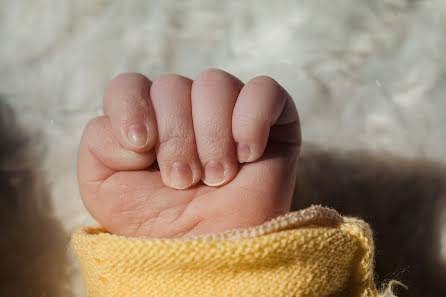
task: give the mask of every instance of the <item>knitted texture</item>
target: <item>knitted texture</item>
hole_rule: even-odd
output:
[[[134,296],[155,296],[159,297],[178,296],[256,296],[281,297],[290,296],[321,297],[325,296],[362,297],[378,296],[373,280],[373,244],[371,230],[365,222],[354,218],[344,218],[333,226],[320,226],[310,219],[307,224],[301,223],[293,228],[288,225],[281,229],[260,235],[230,239],[191,238],[172,239],[130,238],[110,234],[100,227],[84,227],[73,233],[72,245],[79,259],[83,269],[86,290],[89,297]]]

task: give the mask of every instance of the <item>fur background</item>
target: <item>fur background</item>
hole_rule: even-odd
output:
[[[276,78],[292,95],[300,112],[304,143],[293,208],[300,208],[316,203],[333,206],[345,215],[359,216],[367,220],[375,231],[377,284],[396,278],[409,285],[409,291],[397,289],[398,296],[444,296],[446,292],[446,38],[446,0],[380,0],[210,1],[138,0],[134,1],[78,0],[0,0],[0,231],[0,296],[61,296],[76,297],[84,296],[79,268],[68,246],[69,235],[77,226],[93,223],[80,201],[75,178],[76,152],[81,133],[87,121],[101,112],[101,98],[106,82],[122,71],[138,71],[153,79],[165,73],[173,72],[193,77],[206,68],[219,67],[245,80],[262,73]]]

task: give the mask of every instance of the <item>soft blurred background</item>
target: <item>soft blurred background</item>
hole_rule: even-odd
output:
[[[376,251],[376,279],[378,286],[394,278],[409,285],[409,290],[396,289],[398,296],[446,297],[446,0],[372,0],[218,1],[196,0],[185,1],[27,0],[0,0],[0,231],[0,296],[80,297],[84,295],[79,267],[69,247],[69,235],[79,226],[93,223],[80,201],[75,178],[76,152],[82,129],[88,120],[101,112],[101,98],[106,82],[122,71],[138,71],[153,79],[165,73],[175,72],[192,78],[205,68],[219,67],[245,80],[262,73],[274,77],[292,94],[300,112],[304,142],[293,208],[300,208],[316,203],[334,207],[345,215],[359,216],[367,220],[375,231]]]

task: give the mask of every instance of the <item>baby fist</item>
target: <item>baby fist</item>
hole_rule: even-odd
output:
[[[152,82],[141,74],[133,73],[122,74],[113,79],[106,89],[103,105],[104,115],[90,121],[84,131],[79,148],[78,161],[78,178],[81,196],[86,207],[93,217],[111,233],[128,236],[175,237],[215,232],[258,225],[274,217],[289,211],[296,173],[296,166],[301,140],[298,114],[290,95],[274,80],[266,76],[255,77],[245,84],[230,74],[220,70],[210,69],[199,74],[194,81],[178,75],[166,75]]]

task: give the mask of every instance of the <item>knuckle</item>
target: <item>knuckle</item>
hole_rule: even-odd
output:
[[[270,123],[268,119],[258,113],[238,113],[234,115],[233,124],[233,134],[234,138],[247,138],[252,140],[258,138],[258,135],[263,135],[269,131]]]
[[[246,85],[249,86],[267,88],[273,88],[278,90],[282,90],[282,88],[280,84],[275,80],[272,78],[268,76],[263,76],[265,75],[261,76],[258,76],[251,79]]]
[[[110,150],[115,150],[116,148],[117,139],[105,122],[109,119],[105,116],[100,116],[90,120],[87,124],[85,128],[83,133],[82,140],[94,147],[101,146],[106,146]]]
[[[131,109],[136,106],[141,107],[146,109],[147,102],[150,97],[149,94],[151,82],[144,75],[137,73],[123,73],[112,79],[106,88],[104,96],[103,109],[106,114],[112,115],[121,113],[121,111]]]
[[[159,147],[159,151],[165,155],[175,155],[182,154],[191,150],[191,148],[195,146],[195,140],[193,136],[188,134],[184,135],[178,133],[174,133],[166,137],[160,138]]]
[[[105,93],[108,94],[114,94],[112,93],[117,92],[119,93],[124,90],[125,92],[126,87],[131,86],[144,86],[148,84],[150,84],[150,80],[142,74],[133,72],[129,72],[125,73],[122,73],[113,78],[107,85]]]
[[[90,119],[86,125],[84,130],[84,134],[89,134],[94,131],[96,131],[102,126],[103,126],[102,124],[106,118],[105,116],[101,116],[97,117]]]
[[[140,73],[134,72],[125,72],[119,74],[112,79],[111,82],[123,80],[138,80],[136,79],[143,80],[147,80],[149,79]]]
[[[168,74],[160,77],[153,82],[151,87],[151,91],[152,95],[154,93],[158,94],[159,93],[163,93],[164,90],[172,88],[180,88],[189,87],[191,84],[191,80],[188,78],[180,75],[174,74]]]
[[[198,74],[194,81],[194,85],[202,85],[200,84],[209,85],[225,83],[239,83],[238,79],[227,72],[224,71],[219,69],[214,68],[210,68]]]
[[[244,112],[238,112],[233,115],[234,120],[237,125],[252,124],[250,123],[262,121],[262,116],[260,113],[250,112],[252,113]]]
[[[267,115],[260,109],[257,109],[246,111],[239,110],[233,113],[233,121],[235,125],[240,126],[251,126],[253,125],[258,126],[262,126],[270,123],[270,117]]]
[[[197,75],[196,79],[218,79],[226,76],[230,74],[220,69],[214,68],[208,68]]]

